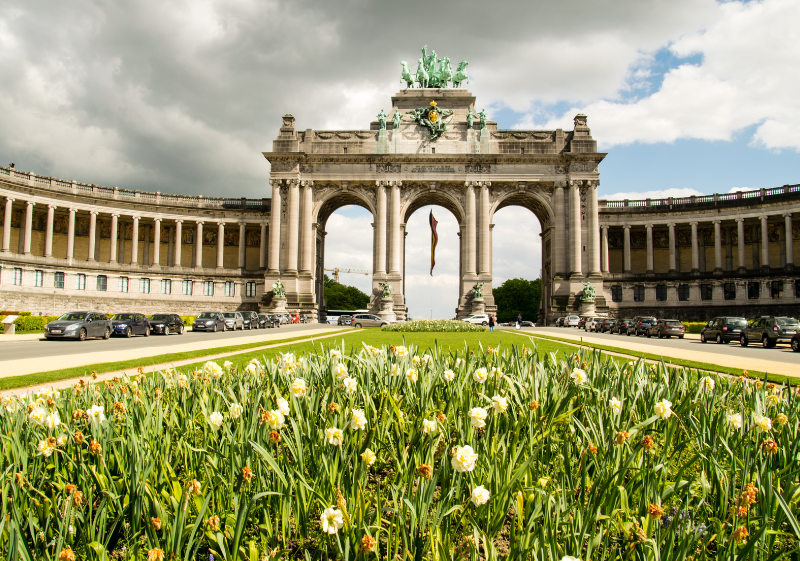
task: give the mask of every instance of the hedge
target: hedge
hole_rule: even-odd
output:
[[[185,326],[191,326],[195,320],[196,316],[181,316],[181,320],[182,319]]]
[[[418,321],[400,322],[383,326],[381,330],[396,332],[482,332],[486,330],[485,327],[467,322],[455,320],[416,320]]]
[[[23,316],[16,319],[14,322],[16,332],[39,332],[43,331],[46,324],[57,319],[61,316]]]
[[[700,334],[702,330],[707,324],[707,322],[681,322],[686,328],[686,333]]]

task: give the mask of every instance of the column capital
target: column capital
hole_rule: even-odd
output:
[[[99,215],[101,213],[98,211],[94,210],[90,210],[89,213],[95,216]]]
[[[697,227],[699,223],[698,221],[691,221],[690,224],[693,227]]]
[[[120,216],[120,214],[118,213],[113,213],[110,215],[114,218],[119,218]]]
[[[175,219],[175,223],[178,224],[182,224],[184,221],[184,219]]]
[[[562,189],[566,187],[567,186],[567,182],[562,180],[563,181],[554,181],[554,187],[557,189]]]
[[[154,220],[153,221],[157,223],[160,223],[163,219],[164,218],[157,217],[152,219]]]
[[[645,226],[647,229],[651,229],[653,228],[653,224],[651,223],[646,223]]]
[[[12,197],[5,197],[6,202],[11,202],[13,203],[16,199]]]
[[[134,215],[130,217],[132,218],[131,219],[135,221],[139,221],[141,218],[141,216]]]
[[[786,212],[781,215],[785,218],[789,218],[792,217],[792,213],[790,212]]]
[[[745,219],[740,217],[741,218],[736,218],[734,219],[736,222],[743,223]]]
[[[625,224],[624,226],[623,224],[623,228],[629,230],[630,230],[632,226],[629,224]]]
[[[314,182],[313,180],[301,180],[301,185],[304,187],[309,187],[313,186]]]
[[[28,206],[33,206],[37,203],[36,202],[32,201],[25,201]]]
[[[198,225],[203,225],[204,223],[204,221],[202,220],[195,220],[195,223]]]
[[[608,225],[601,225],[601,229],[606,230],[608,230],[610,226]]]
[[[56,205],[52,204],[48,204],[48,209],[51,209],[56,210],[58,207]]]
[[[73,213],[77,213],[80,209],[73,207],[69,207],[68,210],[68,212]]]
[[[716,225],[720,225],[722,221],[718,219],[717,220],[713,220],[712,223]]]
[[[769,216],[767,215],[761,215],[759,216],[760,220],[764,221],[768,221],[769,220]]]
[[[385,187],[388,183],[388,181],[384,180],[376,180],[375,184],[377,188],[378,187]]]

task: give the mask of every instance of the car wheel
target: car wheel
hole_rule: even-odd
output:
[[[184,326],[179,326],[178,330],[178,334],[181,335],[183,334],[184,330]]]
[[[85,328],[81,328],[79,332],[78,339],[81,341],[85,341],[87,336],[87,332]]]
[[[794,352],[800,352],[800,339],[794,337],[791,341],[791,347]]]
[[[131,338],[132,336],[132,331],[130,327],[129,326],[126,330],[125,335],[127,338]]]
[[[707,341],[704,333],[701,333],[701,335],[700,339],[701,343],[706,343]]]
[[[771,345],[770,344],[769,338],[765,336],[763,336],[762,339],[762,347],[765,348],[770,348]]]
[[[721,334],[718,334],[716,338],[716,343],[719,344],[723,344],[724,341],[723,340]]]
[[[646,337],[649,338],[651,338],[651,333],[650,335],[649,329],[646,333]]]
[[[109,339],[111,335],[111,331],[109,327],[106,327],[102,338],[107,340]]]
[[[481,325],[483,326],[487,326],[488,324],[489,323],[484,321]]]
[[[680,339],[684,339],[684,336],[682,335],[677,337]]]
[[[142,334],[146,337],[149,337],[150,333],[150,328],[151,327],[147,326],[145,328],[144,334]]]
[[[163,334],[166,336],[170,335],[170,331],[169,326],[165,326],[164,329]]]
[[[214,331],[215,333],[218,332],[218,326],[215,322],[214,327]]]
[[[626,331],[626,336],[630,336],[631,335],[629,331]]]
[[[743,347],[747,347],[749,342],[746,336],[744,335],[743,334],[740,338],[740,345]]]
[[[362,327],[360,323],[357,323],[353,326],[356,328],[360,328]]]

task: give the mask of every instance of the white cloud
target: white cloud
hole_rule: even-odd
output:
[[[699,196],[704,194],[692,188],[670,188],[670,189],[646,191],[640,192],[622,192],[600,197],[601,199],[610,200],[622,200],[627,199],[632,200],[657,199],[673,197],[677,198],[682,197]]]

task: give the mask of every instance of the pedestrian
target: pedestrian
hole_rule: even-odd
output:
[[[517,318],[516,329],[518,330],[521,328],[522,318],[521,314],[518,314]]]
[[[490,332],[494,332],[495,320],[494,318],[490,313],[488,318],[490,331]]]

